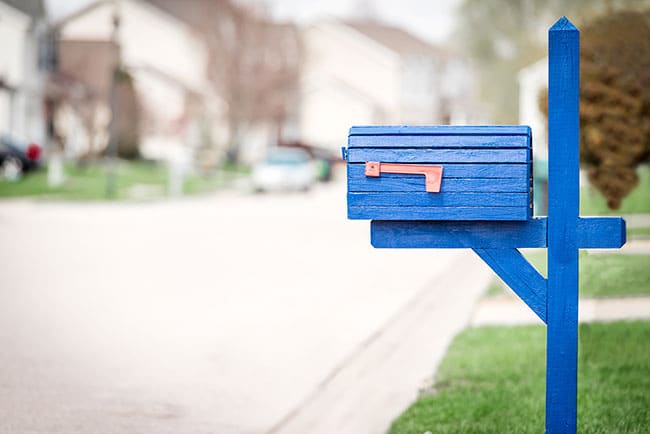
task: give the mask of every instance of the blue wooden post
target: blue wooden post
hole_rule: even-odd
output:
[[[579,30],[567,19],[563,17],[549,29],[548,145],[549,151],[548,212],[548,252],[547,338],[546,429],[547,433],[576,433],[578,317],[578,250],[577,229],[579,213]]]

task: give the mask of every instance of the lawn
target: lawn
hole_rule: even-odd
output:
[[[610,254],[602,253],[590,253],[583,251],[580,253],[579,274],[579,290],[581,296],[592,297],[618,296],[650,294],[650,255],[629,255],[614,253]],[[546,251],[526,251],[525,255],[529,260],[542,274],[546,276]],[[495,281],[488,290],[488,295],[501,294],[507,290],[501,280]]]
[[[16,182],[0,180],[0,197],[14,197],[29,196],[55,200],[106,200],[106,169],[100,164],[83,167],[68,163],[65,167],[65,183],[61,187],[53,188],[48,187],[47,180],[47,171],[44,169],[28,174]],[[117,167],[116,186],[116,193],[113,199],[122,200],[137,200],[161,198],[168,195],[168,171],[165,165],[161,165],[151,162],[134,162],[120,161]],[[241,173],[245,173],[245,169],[228,166],[214,175],[204,176],[196,174],[190,174],[186,177],[184,185],[184,193],[191,194],[213,191],[225,185]]]
[[[581,188],[580,196],[580,211],[581,215],[615,215],[641,213],[650,213],[650,167],[646,165],[638,169],[639,183],[635,189],[625,198],[619,210],[610,210],[607,206],[606,202],[602,194],[590,186]]]
[[[635,228],[627,228],[627,235],[628,239],[645,239],[650,238],[650,227],[637,227]]]
[[[455,338],[438,371],[434,387],[422,392],[421,397],[393,423],[389,434],[458,433],[543,433],[545,404],[545,328],[541,326],[519,327],[487,327],[468,329]],[[580,324],[579,335],[578,433],[647,433],[650,426],[650,337],[650,322],[630,322]]]

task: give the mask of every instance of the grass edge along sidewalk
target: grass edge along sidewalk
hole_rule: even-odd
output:
[[[389,434],[461,433],[537,433],[542,431],[544,426],[545,386],[545,356],[546,330],[544,326],[492,327],[468,328],[454,339],[437,373],[435,385],[422,391],[420,398],[395,420]],[[650,425],[650,348],[650,321],[623,321],[612,323],[595,323],[581,324],[579,330],[578,432],[586,433],[645,433]]]

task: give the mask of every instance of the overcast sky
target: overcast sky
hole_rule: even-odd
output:
[[[272,15],[279,19],[290,20],[305,23],[326,15],[341,17],[375,16],[386,22],[393,23],[418,35],[434,43],[444,42],[453,28],[455,11],[461,0],[268,0],[264,2],[269,6]],[[94,1],[95,0],[46,0],[50,13],[54,19],[58,19]],[[192,0],[177,0],[185,2],[191,5]],[[236,0],[241,2],[250,0]],[[260,0],[251,0],[257,2]]]

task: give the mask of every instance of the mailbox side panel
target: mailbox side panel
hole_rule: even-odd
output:
[[[493,220],[518,221],[532,219],[532,151],[530,129],[522,126],[486,127],[353,127],[350,132],[347,154],[348,166],[348,218],[353,219],[398,220]],[[415,174],[381,173],[379,177],[365,176],[365,162],[395,163],[407,165],[437,165],[443,167],[440,193],[429,193],[424,190],[424,176]]]

